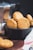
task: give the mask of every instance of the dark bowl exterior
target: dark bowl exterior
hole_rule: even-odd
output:
[[[32,29],[33,28],[23,29],[15,29],[7,28],[5,27],[4,31],[5,29],[5,36],[9,38],[9,39],[16,40],[24,40],[29,33]]]

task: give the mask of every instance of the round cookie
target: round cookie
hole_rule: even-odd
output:
[[[26,18],[22,18],[24,19],[20,19],[18,22],[18,28],[21,29],[28,29],[30,27],[30,23],[28,19]]]
[[[22,13],[18,11],[17,11],[13,13],[13,18],[17,21],[22,18],[24,17]]]
[[[26,15],[26,16],[31,23],[32,20],[32,16],[29,14]]]
[[[8,19],[7,22],[7,27],[10,28],[17,28],[17,22],[13,19]]]

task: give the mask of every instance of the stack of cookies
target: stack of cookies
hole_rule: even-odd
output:
[[[13,13],[13,18],[7,20],[6,23],[8,28],[16,28],[23,29],[27,29],[31,27],[29,26],[33,26],[33,19],[31,15],[29,14],[25,15],[27,16],[25,18],[22,13],[18,11],[17,11]]]

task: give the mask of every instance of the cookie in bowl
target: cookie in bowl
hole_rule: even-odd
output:
[[[18,21],[20,19],[24,17],[22,13],[18,11],[17,11],[13,13],[13,16],[14,20]]]
[[[18,28],[21,29],[28,29],[30,27],[30,23],[28,19],[26,18],[21,18],[18,22]]]
[[[24,40],[25,38],[32,29],[30,26],[30,21],[28,20],[29,19],[23,16],[23,14],[18,11],[18,13],[16,11],[13,13],[13,18],[10,19],[8,20],[7,20],[7,22],[4,28],[5,31],[5,36],[13,40]],[[16,14],[16,15],[15,14]],[[15,16],[14,15],[15,15]],[[16,29],[17,28],[17,29]]]
[[[7,22],[7,27],[10,28],[17,28],[17,22],[13,19],[8,19]]]
[[[29,21],[31,22],[32,20],[32,16],[29,14],[26,15],[26,16]]]

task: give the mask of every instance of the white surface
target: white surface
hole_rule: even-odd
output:
[[[28,44],[24,44],[23,49],[26,50],[30,50],[28,49],[32,46],[30,45],[33,45],[33,28],[32,30],[29,35],[28,35],[24,41],[24,43],[31,42],[32,40],[32,43]]]

